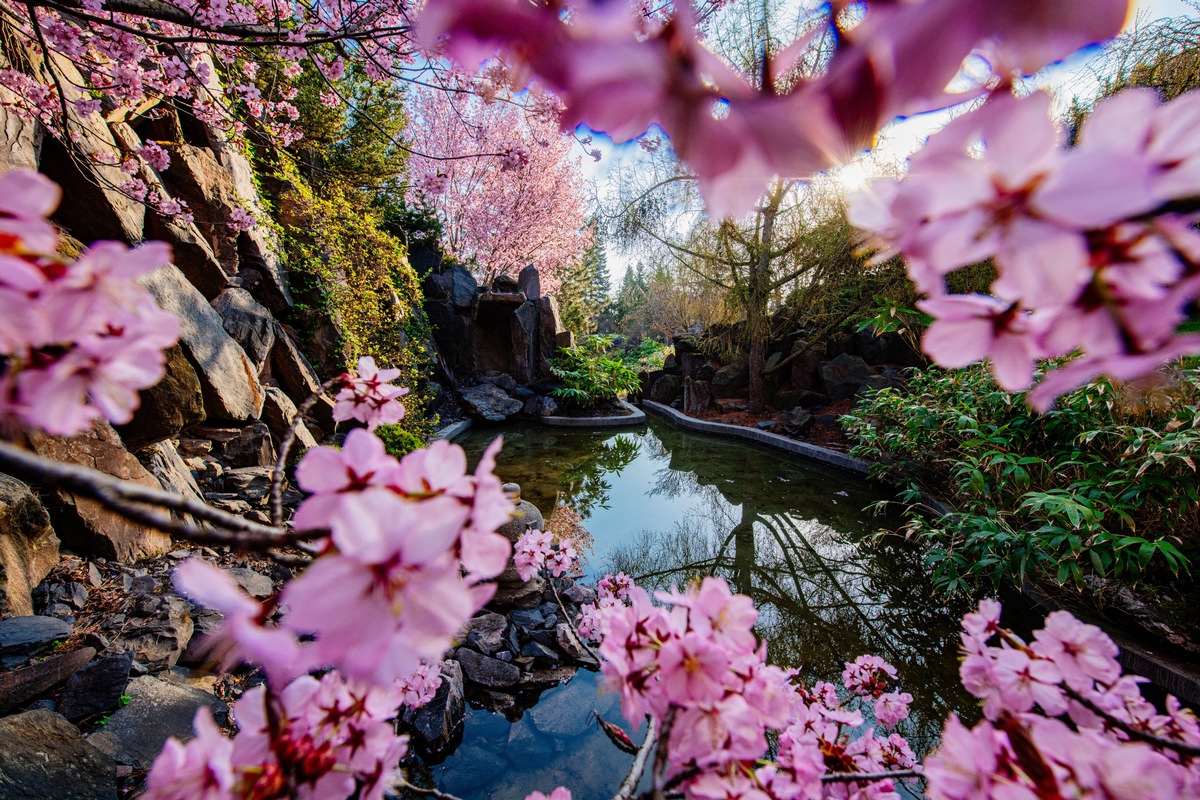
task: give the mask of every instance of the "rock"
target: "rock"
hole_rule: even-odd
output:
[[[828,405],[831,401],[829,397],[820,393],[808,390],[800,389],[796,390],[780,390],[774,396],[772,403],[776,409],[785,411],[800,406],[811,408]]]
[[[200,380],[196,371],[186,357],[181,346],[177,344],[166,350],[165,375],[157,384],[139,393],[139,406],[128,424],[116,427],[123,441],[131,448],[139,448],[174,436],[187,427],[204,422],[206,415]]]
[[[43,708],[0,719],[0,797],[24,800],[117,800],[116,764],[101,752],[62,716]]]
[[[32,699],[68,681],[74,674],[95,657],[97,651],[93,648],[88,647],[52,656],[38,662],[6,672],[0,672],[0,711],[8,711],[23,705]]]
[[[121,697],[125,691],[133,661],[133,652],[125,652],[103,658],[86,665],[71,675],[59,699],[57,711],[71,721],[75,722],[115,710],[119,707]]]
[[[555,628],[555,638],[558,648],[572,660],[591,660],[591,656],[581,647],[568,623],[558,623]]]
[[[145,228],[147,240],[159,240],[171,245],[173,253],[173,263],[196,288],[208,299],[216,298],[234,279],[232,269],[228,269],[219,261],[213,248],[194,222],[182,225],[153,213],[147,215]]]
[[[27,119],[7,109],[16,107],[21,101],[8,88],[0,88],[0,172],[6,172],[12,169],[22,168],[37,171],[38,161],[44,130],[34,119]]]
[[[516,684],[520,677],[520,670],[515,666],[461,647],[456,653],[456,657],[462,667],[466,680],[491,688],[504,688]]]
[[[406,708],[402,720],[414,730],[424,747],[436,753],[444,752],[462,726],[465,709],[463,674],[461,666],[458,661],[448,660],[441,663],[441,684],[430,702],[419,708]]]
[[[56,641],[64,640],[72,634],[73,629],[71,624],[55,617],[47,616],[21,616],[0,620],[0,654],[4,659],[6,666],[18,663],[49,648]]]
[[[554,416],[558,413],[559,409],[557,401],[551,397],[543,395],[534,395],[526,400],[522,410],[525,415],[540,417]]]
[[[59,561],[59,541],[50,524],[50,519],[44,506],[28,485],[7,475],[0,474],[0,617],[12,615],[27,616],[33,613],[31,592]]]
[[[545,619],[541,612],[536,609],[526,610],[521,610],[517,609],[509,613],[509,616],[516,625],[528,631],[543,625]]]
[[[242,348],[254,366],[257,374],[263,371],[274,345],[276,322],[270,311],[256,301],[248,291],[238,288],[229,288],[221,292],[211,304],[220,316],[225,330]]]
[[[262,417],[269,429],[276,445],[277,449],[281,447],[288,430],[293,424],[299,411],[291,399],[279,387],[267,387]],[[296,427],[295,440],[289,453],[290,460],[299,457],[305,450],[317,446],[317,441],[305,423],[301,420]]]
[[[817,379],[817,371],[823,358],[822,351],[815,347],[808,349],[808,342],[803,339],[796,339],[792,346],[791,354],[799,353],[790,364],[790,379],[792,388],[796,390],[807,390],[815,387]]]
[[[99,502],[56,489],[47,499],[47,506],[55,532],[62,542],[77,552],[94,554],[128,563],[144,555],[154,555],[171,549],[170,537],[155,529],[127,520],[104,508]],[[90,431],[69,438],[48,436],[31,430],[29,437],[33,450],[40,455],[62,462],[92,468],[112,477],[158,489],[161,484],[124,447],[116,433],[106,421],[98,420]]]
[[[507,627],[507,620],[503,615],[491,612],[485,612],[470,621],[466,629],[465,640],[467,645],[487,655],[493,655],[504,647],[504,634]]]
[[[835,427],[839,426],[838,415],[831,413],[826,413],[815,416],[815,423],[827,427]]]
[[[270,356],[272,373],[291,400],[298,406],[302,404],[311,396],[320,392],[321,382],[314,369],[290,334],[281,325],[276,331],[275,345]],[[323,396],[313,404],[306,418],[306,422],[311,419],[317,428],[325,434],[331,434],[335,426],[332,419],[333,401],[327,396]]]
[[[544,519],[539,509],[531,503],[520,498],[520,484],[512,483],[503,484],[503,491],[513,500],[515,507],[512,517],[497,529],[497,533],[504,534],[514,545],[527,530],[544,530]]]
[[[214,442],[212,454],[227,466],[236,468],[257,467],[273,467],[277,460],[277,454],[272,443],[270,430],[264,422],[255,422],[241,427],[219,428],[208,426],[195,427],[189,430],[193,434],[211,438]]]
[[[756,423],[755,427],[760,430],[769,431],[773,431],[776,427],[777,423],[773,420],[764,420]]]
[[[517,763],[524,763],[528,760],[539,761],[554,753],[554,742],[548,737],[541,735],[526,715],[520,720],[510,726],[507,747],[509,757]]]
[[[272,579],[246,567],[232,567],[227,570],[244,590],[252,596],[260,599],[268,597],[275,591]]]
[[[484,383],[479,385],[461,390],[462,398],[467,403],[469,411],[474,415],[493,422],[502,422],[508,417],[520,411],[524,405],[519,401],[512,398],[500,388],[489,383]]]
[[[904,381],[899,375],[890,375],[881,374],[869,376],[862,384],[856,393],[859,397],[869,391],[877,391],[883,389],[890,389],[902,391],[907,387]]]
[[[497,608],[529,608],[536,607],[540,601],[542,592],[544,588],[544,580],[538,576],[527,582],[520,582],[518,577],[515,583],[507,585],[501,583],[488,606]]]
[[[550,360],[556,357],[558,349],[565,344],[565,339],[569,337],[569,333],[563,326],[557,300],[552,296],[543,296],[534,301],[538,311],[539,319],[538,346],[539,351],[535,373],[536,380],[547,380],[555,378],[550,368]]]
[[[582,681],[545,693],[526,714],[539,731],[549,736],[560,738],[571,738],[584,733],[592,724],[592,713],[595,700],[594,696],[589,696],[589,687]]]
[[[597,602],[597,594],[595,589],[573,581],[566,589],[561,592],[562,596],[566,599],[580,605],[587,604],[593,604]]]
[[[854,396],[857,391],[872,375],[870,366],[860,357],[843,353],[833,360],[821,363],[819,371],[824,392],[834,402]]]
[[[784,431],[791,435],[797,435],[803,433],[812,426],[813,420],[811,413],[802,407],[797,407],[790,411],[785,413],[782,419],[782,424]]]
[[[192,739],[192,723],[197,709],[203,706],[210,707],[219,724],[228,717],[228,706],[208,692],[183,686],[148,675],[135,678],[127,683],[126,693],[130,698],[129,703],[114,713],[104,727],[88,739],[99,750],[119,763],[130,765],[137,769],[148,768],[168,738],[173,736],[181,741]]]
[[[145,595],[138,600],[138,612],[147,618],[131,619],[114,645],[114,649],[133,652],[138,665],[146,671],[153,672],[174,667],[190,641],[194,628],[190,613],[190,604],[182,598],[174,595]]]
[[[507,293],[516,294],[518,291],[518,280],[507,274],[499,274],[494,277],[492,281],[491,288],[492,292],[499,293]]]
[[[545,645],[535,640],[531,640],[523,645],[520,652],[522,656],[531,657],[537,660],[547,662],[551,665],[556,665],[562,660],[559,654]]]
[[[537,377],[537,367],[539,354],[538,341],[540,322],[539,314],[535,302],[526,302],[513,313],[511,324],[511,369],[517,381],[523,384],[533,383]],[[510,392],[514,387],[503,387]]]
[[[539,270],[531,264],[521,270],[518,276],[517,283],[517,291],[524,294],[528,300],[533,300],[540,298],[542,295]]]
[[[154,475],[164,489],[200,502],[204,501],[203,495],[190,468],[186,464],[172,441],[161,441],[141,453],[144,466]],[[172,512],[172,516],[191,520],[190,515],[182,515],[177,512]]]
[[[191,286],[177,268],[168,266],[142,276],[138,280],[154,295],[160,306],[179,317],[182,331],[181,344],[185,355],[194,368],[200,381],[206,415],[209,420],[249,421],[259,418],[265,397],[257,370],[244,351],[225,331],[222,318],[198,290]]]
[[[723,398],[731,397],[747,387],[750,379],[748,362],[745,358],[739,357],[734,361],[716,371],[712,378],[710,386],[714,397]]]
[[[440,788],[445,791],[460,796],[464,796],[489,785],[508,768],[508,761],[482,748],[472,745],[466,745],[458,749],[455,769],[446,771],[441,777]]]
[[[510,375],[506,373],[501,373],[492,375],[486,375],[482,377],[482,381],[492,384],[502,389],[507,393],[512,392],[517,388],[517,381]]]
[[[682,390],[682,379],[677,375],[665,374],[655,380],[650,389],[649,397],[652,401],[668,405],[676,399]]]
[[[449,272],[450,284],[450,294],[455,309],[461,311],[469,311],[474,303],[478,289],[478,285],[471,273],[464,267],[456,264]]]
[[[274,467],[258,466],[227,470],[224,476],[224,484],[227,491],[237,494],[239,498],[244,500],[253,505],[257,505],[263,502],[269,495]]]

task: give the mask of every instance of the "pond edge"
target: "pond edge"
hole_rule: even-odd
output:
[[[646,423],[646,415],[642,410],[621,399],[621,405],[631,413],[626,415],[595,417],[546,416],[537,419],[541,424],[553,427],[572,427],[598,429],[602,429],[640,425]]]
[[[696,419],[666,405],[649,400],[642,399],[643,408],[666,419],[679,427],[694,431],[741,439],[847,471],[866,477],[869,472],[869,463],[842,453],[803,442],[797,441],[781,435],[757,429]]]

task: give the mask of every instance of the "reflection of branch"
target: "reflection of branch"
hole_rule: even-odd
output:
[[[177,494],[127,481],[123,481],[90,469],[58,462],[21,449],[7,442],[0,442],[0,465],[7,470],[40,482],[63,488],[98,501],[107,508],[127,518],[200,543],[226,545],[239,548],[271,547],[324,537],[326,533],[322,531],[296,532],[277,527],[264,526]],[[172,510],[212,524],[218,529],[203,528],[154,513],[144,506]]]

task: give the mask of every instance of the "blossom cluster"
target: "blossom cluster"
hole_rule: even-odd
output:
[[[554,577],[560,577],[568,573],[575,564],[577,555],[574,545],[568,540],[562,540],[555,549],[554,535],[546,531],[530,530],[520,537],[514,548],[514,563],[522,580],[528,581],[544,568],[548,568]]]
[[[400,369],[378,369],[372,356],[363,356],[358,359],[357,377],[347,374],[341,376],[342,387],[335,399],[333,414],[335,420],[340,421],[356,420],[366,425],[372,431],[381,424],[394,424],[402,420],[406,411],[398,399],[408,393],[408,388],[395,386],[389,383],[400,376]]]
[[[511,0],[431,0],[418,19],[419,38],[428,49],[440,46],[470,72],[500,54],[513,72],[526,72],[564,102],[563,126],[569,130],[582,123],[621,142],[640,136],[654,124],[669,136],[674,149],[697,176],[711,212],[719,216],[749,212],[773,175],[807,176],[847,159],[894,116],[931,110],[969,99],[971,95],[947,95],[945,89],[971,53],[982,54],[1000,77],[1033,72],[1087,44],[1116,34],[1126,19],[1128,0],[1058,0],[1037,14],[1014,0],[925,0],[854,4],[863,17],[851,27],[842,16],[846,3],[823,4],[809,32],[762,65],[763,82],[751,82],[704,46],[691,3],[673,3],[671,14],[646,14],[641,3],[572,4],[566,14],[561,3],[524,3]],[[798,69],[810,47],[819,45],[826,31],[836,45],[824,74],[811,76]],[[973,90],[984,93],[987,80]]]
[[[397,764],[407,752],[407,737],[396,735],[393,721],[405,698],[400,690],[353,683],[334,671],[320,678],[301,676],[275,694],[260,684],[243,695],[231,708],[239,731],[228,739],[216,725],[207,706],[200,708],[194,720],[195,737],[186,744],[169,738],[148,775],[146,800],[232,800],[301,797],[311,800],[342,800],[353,795],[362,800],[380,800],[395,787],[401,775]]]
[[[1135,378],[1180,355],[1200,353],[1200,335],[1178,333],[1188,305],[1200,296],[1200,235],[1193,226],[1200,214],[1193,201],[1200,196],[1200,146],[1192,134],[1200,121],[1200,92],[1188,93],[1164,105],[1151,90],[1130,90],[1100,102],[1081,128],[1077,146],[1066,150],[1049,113],[1050,97],[1041,91],[1023,98],[998,94],[980,109],[950,122],[915,155],[903,180],[877,180],[851,202],[851,221],[870,232],[885,253],[900,252],[916,287],[929,297],[918,305],[935,319],[924,335],[923,348],[939,365],[956,368],[989,357],[998,385],[1014,392],[1031,386],[1036,360],[1079,354],[1049,371],[1029,396],[1034,407],[1045,410],[1057,396],[1102,374],[1121,379]],[[989,258],[998,272],[989,295],[947,295],[945,275]]]
[[[1193,797],[1200,795],[1200,758],[1172,749],[1169,744],[1200,747],[1200,729],[1194,716],[1169,695],[1163,713],[1140,695],[1141,678],[1122,674],[1116,644],[1096,626],[1084,624],[1066,611],[1052,612],[1029,643],[999,625],[1000,604],[987,599],[963,619],[961,679],[968,691],[982,700],[985,719],[969,730],[954,715],[947,721],[940,750],[925,761],[930,796],[938,800],[1035,797],[1140,798]],[[1151,736],[1154,741],[1138,741],[1132,734]]]
[[[680,782],[688,800],[724,800],[735,797],[776,800],[822,797],[894,797],[894,783],[890,778],[822,784],[827,773],[877,773],[912,768],[916,759],[902,735],[876,733],[906,718],[910,695],[889,690],[897,671],[889,664],[871,656],[847,664],[842,690],[824,681],[806,687],[796,671],[767,664],[765,646],[759,646],[752,629],[758,615],[750,598],[732,593],[723,579],[710,577],[686,592],[657,593],[664,605],[656,605],[644,589],[610,575],[602,582],[599,603],[586,609],[581,634],[590,637],[600,632],[605,684],[620,694],[624,716],[636,725],[647,713],[661,722],[669,761],[668,776]],[[861,704],[873,700],[876,726],[867,727]],[[776,757],[768,758],[768,731],[778,732]]]
[[[85,430],[100,416],[117,423],[129,422],[138,403],[138,391],[154,385],[164,376],[165,350],[179,339],[179,324],[175,316],[159,308],[152,295],[135,281],[138,276],[170,263],[171,249],[163,243],[147,243],[131,249],[118,242],[97,242],[74,261],[58,257],[59,233],[47,219],[60,200],[61,190],[45,176],[26,170],[15,170],[0,176],[0,356],[5,357],[0,379],[0,420],[23,423],[54,434],[69,435]]]

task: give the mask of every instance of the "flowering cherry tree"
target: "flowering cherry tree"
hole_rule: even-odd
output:
[[[414,155],[409,162],[412,187],[443,223],[443,245],[451,255],[472,266],[483,280],[499,274],[515,275],[526,265],[533,264],[541,274],[543,291],[556,292],[568,267],[582,259],[591,241],[583,199],[583,178],[577,158],[570,158],[571,141],[559,131],[556,106],[550,97],[530,109],[492,97],[490,102],[472,94],[425,90],[413,93],[410,102]]]

